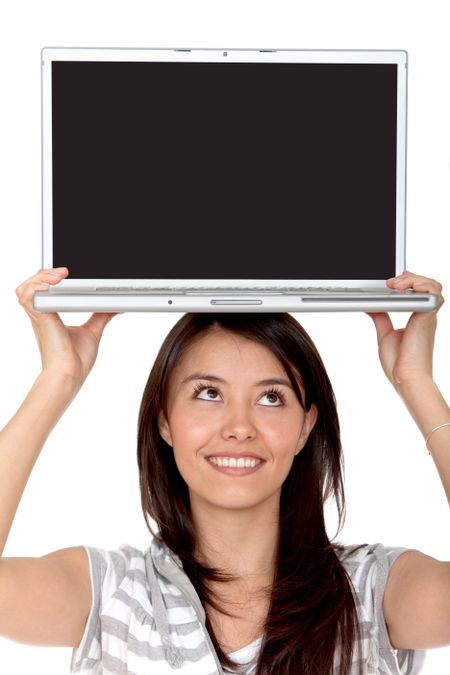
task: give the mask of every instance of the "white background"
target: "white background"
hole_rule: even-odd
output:
[[[0,9],[1,99],[0,301],[1,305],[0,394],[1,426],[14,414],[39,372],[40,360],[29,320],[17,302],[14,289],[41,267],[41,215],[40,51],[43,46],[278,48],[404,49],[409,52],[408,177],[407,215],[408,231],[407,263],[410,270],[439,279],[450,294],[449,242],[450,104],[449,89],[450,51],[444,2],[413,3],[404,1],[256,2],[172,2],[95,0],[23,2],[9,0]],[[96,365],[85,386],[49,438],[28,483],[3,554],[7,556],[38,556],[65,547],[84,544],[112,549],[126,542],[145,550],[149,540],[140,507],[136,458],[136,423],[140,397],[159,345],[180,314],[126,314],[116,317],[106,328]],[[338,538],[345,543],[363,542],[416,548],[439,559],[450,560],[449,509],[435,466],[416,427],[384,376],[378,362],[374,326],[365,314],[296,314],[319,347],[335,388],[340,414],[346,466],[347,521]],[[0,639],[0,669],[9,675],[37,674],[58,675],[69,672],[70,649],[31,647]],[[445,394],[450,395],[448,356],[450,309],[446,305],[440,313],[435,356],[435,378]],[[450,647],[429,652],[423,673],[437,675],[450,672]],[[82,323],[88,315],[64,315],[65,322]],[[335,519],[329,511],[329,536],[335,536]],[[399,313],[394,319],[399,326],[407,318]]]

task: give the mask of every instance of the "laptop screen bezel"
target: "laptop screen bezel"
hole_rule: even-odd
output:
[[[194,49],[180,48],[176,49],[94,48],[59,48],[45,47],[41,53],[42,117],[42,267],[53,268],[52,174],[52,62],[57,61],[105,61],[224,62],[357,63],[388,63],[397,65],[397,151],[396,174],[396,234],[395,275],[405,270],[406,196],[406,134],[407,112],[407,52],[403,50],[299,50],[277,49]],[[343,286],[343,280],[295,279],[266,280],[262,279],[188,279],[188,285],[192,288],[202,288],[210,286],[218,288],[234,287],[243,289],[266,284],[272,287],[298,286],[339,288]],[[145,286],[159,288],[184,286],[180,279],[84,279],[71,278],[61,281],[59,287],[87,289],[94,287],[115,288]],[[347,288],[385,288],[385,279],[368,280],[361,279],[345,282]]]

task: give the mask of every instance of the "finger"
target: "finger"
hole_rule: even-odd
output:
[[[98,341],[99,341],[102,335],[103,331],[105,327],[113,317],[119,313],[93,313],[89,319],[85,322],[84,327],[92,332]]]
[[[435,280],[422,277],[412,276],[401,279],[395,281],[389,284],[392,287],[402,290],[409,288],[415,288],[420,286],[423,287],[420,292],[429,292],[437,294],[440,294],[442,290],[442,285]]]
[[[380,344],[384,337],[388,334],[394,330],[392,322],[388,314],[380,312],[376,313],[371,313],[367,312],[368,316],[372,319],[374,323],[376,328],[378,344]]]
[[[50,321],[52,325],[55,321],[60,322],[60,318],[55,312],[38,312],[34,310],[33,303],[33,296],[36,291],[46,291],[52,285],[58,284],[68,273],[68,268],[50,269],[49,270],[43,269],[22,283],[15,291],[20,305],[22,306],[32,321],[34,325],[38,324],[42,326]]]
[[[16,293],[19,303],[25,310],[30,317],[34,319],[38,318],[41,313],[37,313],[34,309],[32,303],[33,296],[36,291],[47,291],[51,283],[43,281],[29,281],[17,289],[16,288]]]
[[[40,282],[53,283],[57,283],[63,279],[69,273],[68,268],[52,268],[48,269],[41,269],[34,275],[25,280],[25,281],[16,288],[16,295],[20,295],[29,283],[36,283]]]
[[[407,288],[414,288],[417,286],[423,286],[425,290],[422,292],[430,292],[440,294],[442,290],[442,285],[437,281],[431,278],[414,274],[409,272],[405,272],[397,277],[390,279],[386,282],[390,287],[394,287],[403,290]]]
[[[55,276],[59,279],[64,278],[69,272],[67,267],[63,267],[59,268],[50,268],[40,269],[37,273],[26,280],[21,284],[19,286],[16,290],[17,291],[23,287],[30,282],[35,281],[39,281],[47,279],[53,279]]]
[[[437,312],[441,308],[445,301],[445,300],[442,294],[442,285],[434,279],[418,275],[415,275],[409,272],[406,272],[402,275],[386,281],[387,285],[400,291],[410,288],[415,291],[421,293],[431,293],[438,296],[438,307],[432,312],[427,312],[424,314],[432,314]]]
[[[56,269],[44,269],[40,270],[34,275],[18,286],[15,291],[18,298],[22,297],[30,283],[45,283],[49,285],[55,285],[68,275],[68,268],[58,268]]]

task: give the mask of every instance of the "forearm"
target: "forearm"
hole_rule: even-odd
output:
[[[397,390],[423,435],[425,439],[433,428],[450,421],[450,409],[434,381],[430,380],[418,384],[403,385]],[[435,431],[429,439],[428,447],[437,469],[445,491],[450,506],[450,426],[445,426]]]
[[[3,553],[16,512],[29,477],[46,439],[76,394],[77,389],[73,382],[69,379],[43,372],[37,379],[18,411],[0,433],[0,557]]]

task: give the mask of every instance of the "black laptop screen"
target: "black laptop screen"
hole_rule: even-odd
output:
[[[397,90],[397,64],[135,62],[56,62],[52,66],[53,238],[53,266],[69,266],[70,278],[185,279],[383,279],[395,274]]]

